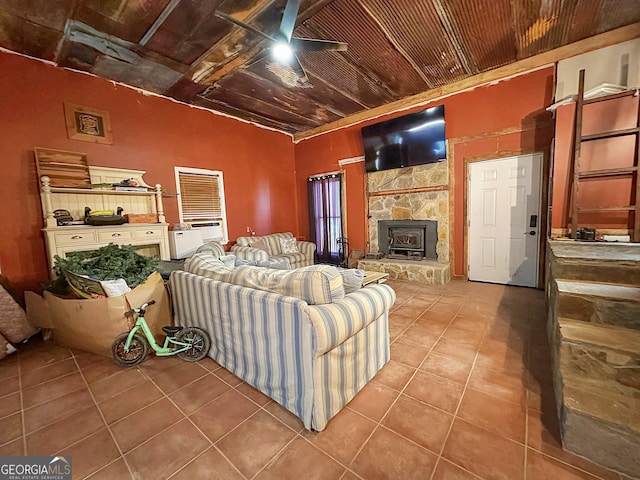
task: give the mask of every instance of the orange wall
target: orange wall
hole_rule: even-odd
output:
[[[450,185],[450,193],[453,197],[452,256],[454,263],[454,275],[464,275],[464,249],[465,161],[481,158],[495,158],[536,151],[548,153],[553,133],[551,115],[544,110],[552,101],[554,67],[549,67],[491,85],[465,92],[401,113],[402,114],[440,104],[445,104],[446,131],[449,147],[449,160],[453,166],[454,185]],[[308,234],[306,183],[308,176],[321,173],[339,170],[338,160],[364,155],[359,132],[362,126],[383,120],[376,120],[304,140],[295,146],[296,169],[298,190],[299,220],[301,234]],[[365,175],[363,163],[346,164],[348,235],[351,249],[366,249],[366,230],[364,185]],[[392,114],[384,118],[400,115]]]
[[[297,205],[292,200],[295,189],[293,146],[289,136],[157,97],[149,96],[92,76],[69,71],[16,55],[0,52],[0,162],[3,182],[0,191],[0,265],[3,279],[14,293],[37,288],[48,276],[42,228],[43,224],[33,153],[34,146],[86,153],[90,165],[147,170],[145,180],[150,184],[161,183],[166,190],[175,192],[174,165],[223,171],[230,240],[243,235],[249,225],[259,234],[281,231],[299,233]],[[75,103],[110,112],[114,144],[105,145],[67,139],[63,102]],[[166,198],[164,203],[168,223],[176,223],[178,219],[176,198]]]
[[[360,135],[360,130],[351,128],[333,132],[304,141],[295,146],[296,169],[297,179],[297,201],[299,205],[299,222],[301,235],[309,237],[307,182],[308,177],[316,174],[332,172],[340,170],[339,160],[364,155]],[[358,249],[364,249],[366,241],[365,234],[365,183],[366,179],[363,162],[345,164],[343,169],[346,186],[347,231],[346,235],[349,240],[349,250]]]
[[[150,184],[161,183],[168,191],[175,191],[174,165],[222,170],[224,174],[230,240],[244,234],[248,225],[260,234],[278,231],[291,231],[300,236],[309,238],[307,211],[306,180],[309,175],[339,170],[338,160],[363,155],[359,125],[326,134],[293,145],[289,136],[153,96],[149,96],[95,77],[65,70],[19,56],[0,52],[0,148],[4,177],[3,187],[0,191],[0,220],[4,228],[0,229],[0,264],[3,279],[14,292],[36,288],[47,279],[47,265],[41,228],[43,224],[32,148],[38,146],[86,153],[90,165],[140,169],[148,172],[144,179]],[[549,68],[453,96],[433,104],[445,103],[450,156],[455,178],[451,191],[454,203],[454,221],[452,229],[454,268],[456,274],[463,275],[464,161],[522,151],[547,151],[552,133],[543,109],[551,103],[553,68]],[[112,146],[67,139],[64,118],[63,102],[74,103],[109,111],[114,141]],[[348,235],[351,249],[366,249],[365,167],[361,162],[346,165]],[[176,198],[165,198],[165,208],[169,224],[178,222]]]

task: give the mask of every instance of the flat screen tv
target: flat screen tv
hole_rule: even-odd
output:
[[[440,162],[446,160],[444,105],[440,105],[414,113],[364,127],[361,131],[365,154],[365,170],[369,172],[407,167],[430,163]]]

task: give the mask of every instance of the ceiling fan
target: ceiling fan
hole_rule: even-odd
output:
[[[274,60],[278,63],[288,65],[302,82],[308,78],[296,54],[302,52],[335,51],[344,51],[348,48],[346,43],[326,40],[300,38],[292,37],[301,0],[288,0],[284,9],[283,15],[278,32],[274,35],[270,35],[225,13],[218,10],[215,15],[223,19],[263,37],[271,42],[269,49]]]

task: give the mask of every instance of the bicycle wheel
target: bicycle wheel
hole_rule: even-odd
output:
[[[129,346],[129,352],[125,351],[125,346],[127,338],[129,334],[127,331],[117,336],[112,346],[112,353],[114,361],[121,366],[128,367],[137,365],[143,361],[147,355],[149,350],[149,346],[148,342],[144,336],[138,333],[134,334]]]
[[[177,334],[176,338],[178,341],[187,343],[191,345],[189,349],[179,353],[177,355],[184,360],[194,362],[201,360],[208,354],[211,346],[211,341],[207,332],[199,327],[185,327]]]

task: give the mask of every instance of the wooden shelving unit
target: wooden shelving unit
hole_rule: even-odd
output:
[[[95,250],[110,243],[134,245],[143,254],[157,255],[164,260],[169,260],[170,256],[168,237],[168,225],[165,220],[161,185],[157,184],[153,187],[147,185],[142,177],[144,171],[89,166],[87,180],[75,186],[70,186],[68,177],[54,177],[58,185],[62,182],[69,186],[52,186],[50,175],[43,175],[40,179],[40,190],[44,221],[44,233],[51,276],[56,276],[53,269],[56,255],[63,257],[74,252]],[[157,221],[150,223],[126,223],[122,225],[106,226],[74,225],[59,226],[54,215],[56,209],[68,210],[74,219],[82,218],[86,206],[96,209],[116,210],[118,206],[122,206],[127,214],[148,214]],[[133,178],[140,185],[148,188],[148,191],[119,191],[108,188],[87,188],[88,184],[110,184]]]
[[[638,162],[640,146],[640,103],[637,107],[636,127],[585,135],[582,135],[583,115],[583,109],[584,105],[601,102],[606,102],[616,99],[637,94],[635,90],[584,100],[584,81],[585,71],[581,70],[579,74],[578,97],[577,95],[574,129],[574,148],[572,161],[573,167],[572,212],[572,238],[576,238],[580,220],[580,213],[615,212],[627,211],[632,213],[634,217],[634,223],[632,235],[632,242],[640,242],[640,179]],[[634,148],[633,165],[628,167],[580,171],[580,160],[582,143],[630,135],[635,135],[636,139]],[[579,193],[581,180],[601,179],[602,181],[621,176],[630,176],[634,178],[635,190],[633,194],[634,201],[628,205],[613,206],[593,208],[581,207],[579,203]]]
[[[50,188],[51,193],[83,194],[92,195],[104,195],[145,196],[153,196],[157,194],[154,190],[144,191],[119,191],[111,189],[100,189],[77,188],[55,187]]]

